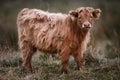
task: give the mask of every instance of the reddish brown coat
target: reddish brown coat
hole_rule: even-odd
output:
[[[72,55],[75,59],[77,63],[78,67],[78,69],[80,69],[82,65],[83,52],[85,51],[89,38],[89,30],[82,30],[82,27],[81,29],[83,22],[79,23],[77,18],[79,15],[78,13],[77,17],[75,13],[77,11],[80,12],[80,10],[84,10],[85,9],[89,11],[94,11],[94,9],[92,8],[88,8],[88,7],[86,8],[80,8],[76,9],[76,11],[72,11],[68,14],[55,13],[51,13],[36,9],[30,9],[26,8],[21,11],[18,15],[17,20],[18,31],[19,37],[19,44],[20,48],[23,58],[24,64],[27,68],[28,70],[32,71],[31,63],[31,59],[37,48],[38,49],[41,51],[51,53],[58,53],[60,56],[61,61],[62,65],[62,72],[67,72],[66,66],[70,55]],[[92,12],[88,13],[86,14],[92,14],[90,13]]]

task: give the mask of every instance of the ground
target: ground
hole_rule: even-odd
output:
[[[60,60],[59,59],[58,55],[54,55],[53,57],[48,54],[43,54],[39,52],[38,52],[33,56],[32,63],[34,67],[35,73],[32,74],[25,71],[22,71],[21,67],[22,65],[22,61],[20,56],[20,52],[18,51],[14,51],[10,50],[12,51],[2,51],[0,54],[0,80],[119,80],[120,78],[120,60],[119,58],[113,59],[97,60],[91,59],[86,57],[85,61],[84,62],[83,70],[81,71],[75,70],[76,66],[76,63],[75,63],[73,58],[71,57],[69,61],[68,68],[68,74],[61,74],[60,68],[61,68]]]

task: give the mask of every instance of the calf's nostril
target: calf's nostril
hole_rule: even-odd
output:
[[[89,27],[91,25],[87,23],[83,25],[85,26],[83,27]]]
[[[89,22],[85,22],[82,24],[82,28],[91,28],[91,24]]]

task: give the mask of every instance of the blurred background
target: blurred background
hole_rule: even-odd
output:
[[[18,40],[18,36],[16,22],[17,15],[20,10],[27,7],[28,8],[36,8],[51,12],[60,12],[68,14],[69,10],[75,9],[79,7],[88,7],[100,8],[102,11],[101,15],[100,20],[96,21],[94,25],[94,27],[91,31],[91,35],[90,48],[92,45],[92,49],[93,53],[97,53],[97,58],[101,58],[101,56],[108,58],[113,58],[120,57],[120,29],[120,9],[120,1],[118,0],[80,0],[1,0],[0,3],[0,51],[11,49],[14,50],[18,50],[18,46],[17,42]]]

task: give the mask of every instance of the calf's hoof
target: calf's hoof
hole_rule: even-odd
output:
[[[68,71],[66,70],[61,70],[61,73],[64,74],[68,74]]]
[[[30,73],[32,74],[36,72],[32,69],[29,69],[24,66],[21,66],[20,70],[21,72]]]

